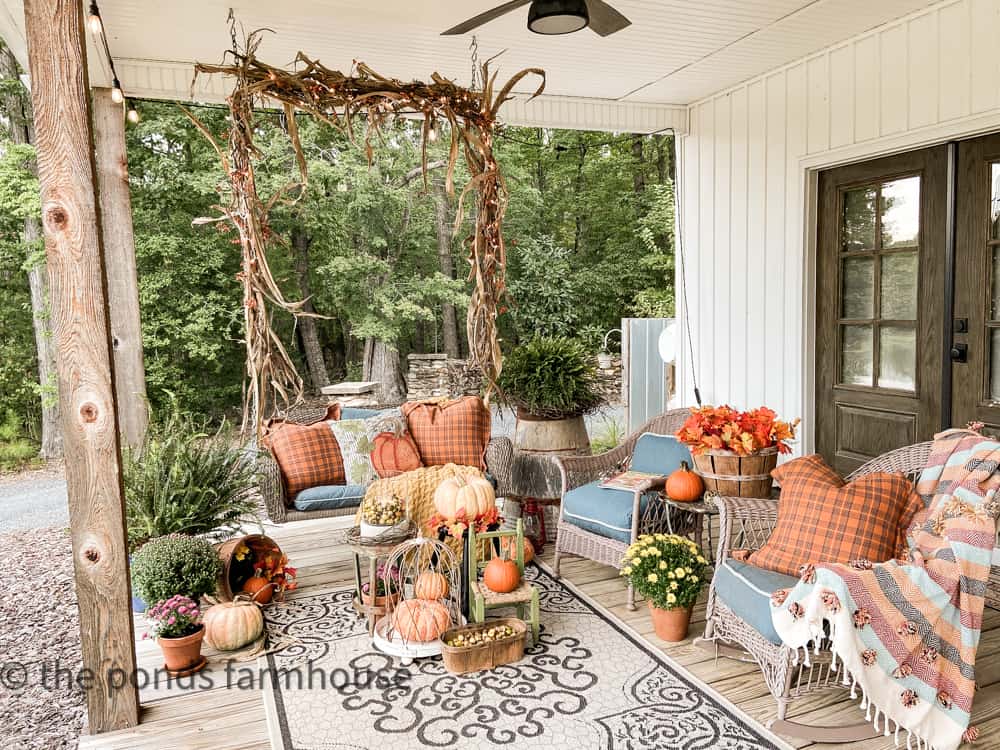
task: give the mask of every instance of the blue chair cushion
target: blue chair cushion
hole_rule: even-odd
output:
[[[351,420],[366,419],[378,415],[381,410],[347,407],[341,409],[341,420]]]
[[[575,526],[607,538],[630,543],[634,494],[625,490],[604,488],[596,481],[568,491],[562,499],[562,513],[565,520]],[[644,512],[648,503],[653,495],[644,495],[641,501],[641,511]]]
[[[325,510],[335,510],[360,506],[365,494],[365,487],[358,485],[329,485],[313,487],[303,490],[295,497],[293,504],[295,509],[303,512]]]
[[[716,594],[727,607],[771,642],[779,645],[782,641],[772,625],[770,595],[778,589],[792,587],[800,580],[795,577],[763,569],[744,562],[729,559],[717,567],[713,583]]]
[[[653,433],[644,433],[637,440],[630,463],[630,469],[635,471],[668,476],[679,467],[682,460],[692,467],[693,463],[689,449],[672,435],[661,435]]]

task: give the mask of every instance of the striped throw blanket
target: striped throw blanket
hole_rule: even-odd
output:
[[[878,730],[907,733],[907,747],[931,750],[951,750],[978,734],[969,724],[975,689],[975,663],[1000,501],[1000,443],[968,430],[950,430],[937,435],[929,461],[915,487],[926,503],[908,532],[906,558],[877,564],[862,560],[844,564],[804,565],[801,580],[795,587],[774,593],[772,617],[777,634],[808,663],[810,645],[816,649],[826,626],[835,664],[839,660],[844,684],[861,691],[861,707]]]

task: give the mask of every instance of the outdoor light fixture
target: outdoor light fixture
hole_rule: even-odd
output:
[[[584,0],[534,0],[529,8],[528,21],[528,27],[532,32],[545,35],[558,35],[572,33],[587,27],[590,21],[588,9]]]
[[[100,34],[103,30],[103,26],[98,7],[96,2],[91,2],[89,8],[88,25],[93,34]]]
[[[116,76],[113,80],[113,84],[111,92],[111,99],[117,104],[123,103],[124,97],[120,82]]]
[[[139,114],[133,102],[129,102],[128,108],[126,116],[129,122],[135,124],[139,122],[140,118]]]

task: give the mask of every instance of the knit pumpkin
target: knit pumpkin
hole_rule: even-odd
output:
[[[370,456],[372,465],[380,478],[392,477],[424,466],[417,447],[412,437],[403,428],[379,433],[373,440],[373,449]]]
[[[392,625],[404,640],[412,642],[428,642],[436,639],[451,626],[451,617],[446,607],[439,602],[423,599],[412,599],[401,602],[392,613]]]

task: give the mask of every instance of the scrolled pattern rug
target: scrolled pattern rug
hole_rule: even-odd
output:
[[[364,623],[351,608],[351,590],[302,595],[267,613],[268,637],[294,640],[294,645],[262,658],[257,668],[269,675],[262,681],[272,746],[277,750],[409,750],[413,748],[543,748],[554,750],[623,749],[752,750],[790,747],[703,683],[644,641],[641,637],[568,583],[555,579],[545,567],[537,564],[527,567],[527,576],[540,590],[542,632],[538,644],[528,648],[522,661],[490,671],[460,676],[448,674],[439,658],[418,660],[407,666],[373,649]]]

